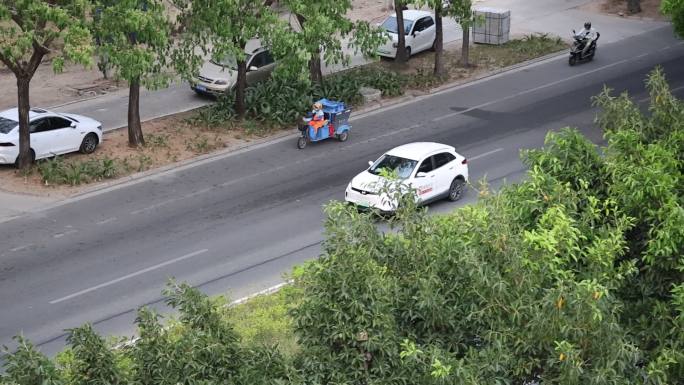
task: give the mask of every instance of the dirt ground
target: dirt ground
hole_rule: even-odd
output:
[[[170,164],[222,149],[241,147],[269,133],[262,131],[260,136],[250,132],[248,128],[234,127],[203,127],[189,122],[196,113],[188,112],[143,123],[146,144],[145,148],[132,148],[127,145],[128,139],[127,130],[118,130],[104,134],[104,139],[93,155],[84,155],[77,153],[61,156],[60,161],[68,164],[94,160],[99,161],[106,159],[114,161],[118,170],[117,178]],[[65,197],[73,195],[91,187],[93,183],[85,183],[73,186],[67,184],[51,185],[43,182],[40,174],[34,165],[28,174],[8,165],[0,165],[0,179],[3,183],[0,187],[4,191],[41,196]]]
[[[641,6],[642,12],[630,16],[627,11],[627,4],[626,0],[601,0],[589,3],[585,6],[581,8],[597,12],[605,13],[617,16],[645,20],[667,20],[660,12],[660,8],[661,0],[641,0]]]

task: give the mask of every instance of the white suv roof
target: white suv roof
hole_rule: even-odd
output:
[[[407,20],[414,21],[426,16],[431,16],[432,18],[432,13],[428,11],[418,10],[404,10],[403,13],[403,18]],[[392,16],[396,17],[396,13],[393,13],[388,16],[392,17]]]
[[[438,151],[455,151],[455,147],[433,142],[414,142],[397,147],[387,152],[387,154],[408,159],[419,160],[428,155]]]

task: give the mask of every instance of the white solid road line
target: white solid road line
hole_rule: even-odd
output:
[[[499,148],[492,150],[466,159],[469,161],[469,162],[474,160],[482,158],[495,153],[499,152],[503,150],[503,148]]]
[[[51,304],[56,304],[73,298],[114,284],[133,277],[149,272],[174,263],[202,254],[208,251],[208,249],[202,249],[168,261],[143,269],[138,271],[101,284],[86,289],[49,302]]]
[[[258,291],[254,293],[233,301],[226,306],[230,307],[233,306],[238,305],[251,299],[262,295],[271,294],[276,292],[280,290],[281,288],[294,282],[293,280],[287,280],[271,287]]]
[[[447,114],[432,119],[433,122],[437,122],[455,116],[464,114],[471,111],[499,103],[523,95],[531,93],[556,85],[585,76],[589,74],[601,71],[633,60],[635,58],[628,58],[630,59],[625,59],[588,71],[584,72],[539,86],[498,99],[487,102],[465,109],[465,110]]]

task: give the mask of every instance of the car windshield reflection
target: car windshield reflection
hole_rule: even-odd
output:
[[[379,175],[383,172],[396,173],[396,176],[401,179],[407,179],[411,174],[417,164],[417,161],[395,156],[389,155],[384,155],[374,163],[368,171],[372,174]]]
[[[386,31],[391,33],[398,34],[398,26],[396,17],[389,17],[383,22],[382,26]],[[406,36],[410,33],[412,25],[413,25],[413,21],[404,19],[404,31]]]

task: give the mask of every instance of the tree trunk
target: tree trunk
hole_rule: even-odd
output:
[[[406,54],[405,41],[405,34],[403,16],[403,2],[400,0],[395,0],[395,13],[397,21],[397,27],[398,39],[395,58],[395,62],[399,64],[405,64],[409,59]]]
[[[310,80],[315,84],[322,84],[323,79],[321,61],[320,57],[321,53],[320,48],[317,48],[312,54],[309,64]]]
[[[128,129],[129,147],[135,147],[144,146],[145,144],[141,126],[141,122],[139,109],[140,79],[137,78],[130,81],[129,88],[128,119]]]
[[[462,39],[462,51],[461,60],[462,66],[466,68],[470,66],[469,59],[470,34],[470,27],[467,25],[462,27],[463,34]]]
[[[235,88],[235,110],[237,115],[239,119],[244,119],[246,112],[245,96],[246,84],[246,61],[242,60],[238,60],[237,64],[238,68],[238,75]]]
[[[17,165],[19,169],[26,169],[31,165],[30,146],[29,119],[29,111],[30,107],[29,92],[30,78],[17,76],[18,102],[19,134],[19,152]]]
[[[438,77],[444,76],[445,72],[443,56],[443,20],[440,7],[437,7],[435,11],[435,24],[436,32],[434,45],[435,49],[434,64],[434,75]]]
[[[630,14],[634,14],[639,13],[641,12],[641,8],[640,4],[641,0],[627,0],[628,12]]]
[[[323,79],[322,72],[322,68],[320,56],[321,56],[321,52],[320,47],[317,47],[315,51],[310,53],[312,56],[309,61],[308,68],[309,66],[310,78],[311,82],[315,84],[321,84]],[[300,26],[303,30],[306,23],[306,19],[303,15],[299,13],[295,15]]]

